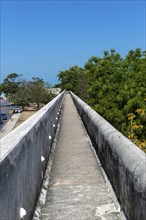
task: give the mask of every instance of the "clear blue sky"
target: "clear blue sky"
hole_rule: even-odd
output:
[[[67,69],[74,65],[83,66],[91,56],[102,56],[104,50],[108,50],[114,48],[124,57],[130,49],[140,48],[145,51],[145,12],[145,1],[141,0],[135,1],[130,0],[100,1],[96,0],[92,1],[68,1],[48,1],[10,1],[2,0],[1,3],[1,82],[8,74],[12,73],[23,74],[23,78],[30,80],[33,76],[42,78],[43,80],[52,84],[57,83],[57,75],[59,71]]]

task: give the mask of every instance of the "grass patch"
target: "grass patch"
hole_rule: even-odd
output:
[[[37,111],[32,111],[28,110],[30,111],[23,111],[20,116],[17,122],[16,123],[15,127],[13,128],[16,128],[17,127],[30,117]]]

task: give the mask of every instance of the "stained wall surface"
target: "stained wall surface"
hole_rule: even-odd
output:
[[[62,104],[64,93],[61,93],[54,99],[45,106],[22,124],[15,129],[7,135],[1,140],[0,153],[0,219],[5,220],[20,220],[20,209],[23,208],[25,209],[27,213],[24,219],[26,220],[31,218],[33,214],[40,191],[42,183],[42,178],[48,161],[52,143],[56,128],[59,116],[59,112]]]
[[[124,136],[103,118],[93,110],[93,109],[71,92],[72,97],[84,124],[92,141],[94,147],[102,165],[112,185],[118,199],[121,205],[128,220],[145,220],[146,216],[146,154],[135,145],[128,139]]]

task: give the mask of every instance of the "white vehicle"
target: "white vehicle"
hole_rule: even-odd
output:
[[[22,112],[22,108],[20,107],[14,107],[13,109],[13,113],[21,113]]]

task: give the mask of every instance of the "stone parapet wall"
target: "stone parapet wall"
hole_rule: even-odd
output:
[[[70,92],[81,118],[85,126],[92,141],[94,147],[102,165],[104,170],[106,173],[109,180],[110,181],[122,208],[128,220],[146,220],[146,154],[141,150],[133,143],[123,135],[110,124],[77,96],[71,92]]]
[[[20,210],[26,210],[26,214],[23,219],[26,220],[31,219],[33,214],[40,191],[43,177],[49,157],[50,152],[58,121],[59,115],[63,100],[64,92],[63,92],[46,105],[27,120],[11,132],[8,135],[1,139],[0,154],[0,220],[20,220]]]

